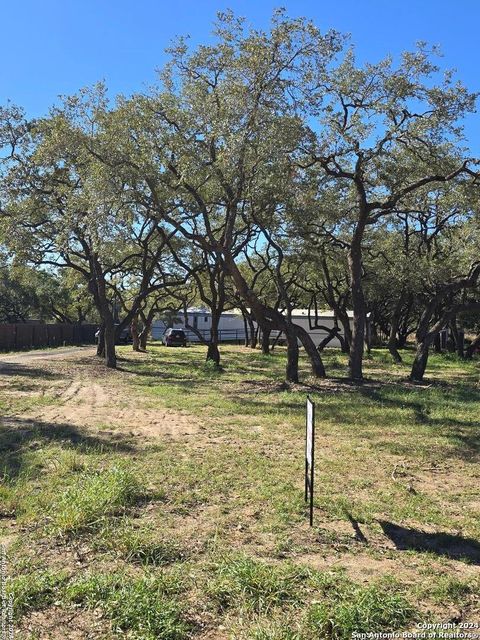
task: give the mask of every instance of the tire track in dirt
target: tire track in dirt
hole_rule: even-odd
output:
[[[123,381],[120,374],[114,375],[96,367],[94,359],[85,366],[85,359],[94,355],[92,347],[43,352],[33,352],[10,355],[0,360],[0,366],[10,367],[5,380],[7,389],[9,385],[8,377],[24,376],[30,369],[33,383],[28,391],[22,392],[23,396],[31,394],[32,400],[40,398],[46,401],[39,404],[33,401],[31,409],[22,412],[22,419],[95,430],[106,435],[113,432],[117,435],[141,436],[148,439],[164,438],[177,439],[202,435],[202,421],[196,416],[171,409],[145,407],[146,398]],[[40,371],[36,374],[37,369],[47,373],[44,379]],[[21,393],[12,388],[12,394]]]
[[[45,422],[71,425],[83,428],[95,428],[107,433],[109,429],[116,431],[125,431],[130,435],[145,436],[151,438],[161,437],[180,438],[197,434],[202,423],[194,416],[168,409],[145,408],[141,406],[142,398],[123,386],[105,385],[85,379],[75,379],[68,382],[66,387],[60,390],[54,395],[55,401],[53,405],[35,409],[31,417]]]

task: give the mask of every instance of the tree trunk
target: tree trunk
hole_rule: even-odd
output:
[[[337,336],[338,339],[340,343],[341,352],[344,353],[349,353],[349,345],[348,343],[343,336],[342,336],[340,332]]]
[[[371,317],[366,317],[365,326],[365,347],[368,355],[370,356],[371,352],[371,341],[372,343],[371,334],[372,330],[371,323]]]
[[[413,381],[422,381],[426,368],[428,359],[429,351],[429,341],[426,339],[417,343],[417,348],[415,358],[412,367],[410,378]]]
[[[350,349],[352,342],[352,332],[351,328],[350,319],[347,312],[340,309],[336,309],[336,314],[339,321],[343,328],[343,337],[338,336],[341,344],[341,349],[343,353],[350,353]]]
[[[287,357],[286,378],[288,382],[298,383],[299,379],[298,372],[299,350],[297,336],[294,332],[289,331],[286,332],[287,344]]]
[[[307,331],[302,327],[298,325],[293,325],[293,331],[301,342],[310,360],[312,373],[316,377],[326,377],[325,369],[319,352],[315,346],[315,344]]]
[[[244,347],[248,347],[250,343],[250,339],[247,322],[247,318],[245,313],[242,313],[243,322],[244,326],[244,332],[245,336],[244,341]]]
[[[467,348],[465,352],[465,358],[468,359],[472,359],[476,349],[480,346],[480,332],[473,340]]]
[[[359,240],[354,240],[348,256],[348,261],[350,270],[351,280],[352,302],[354,318],[352,340],[350,348],[349,368],[350,378],[355,381],[363,381],[363,371],[362,369],[365,337],[366,306],[362,284],[362,265],[360,244]]]
[[[210,332],[210,340],[208,344],[206,360],[209,361],[213,361],[217,367],[220,365],[220,353],[218,347],[218,335],[219,337],[218,328],[221,314],[216,311],[214,312],[212,309],[212,322]]]
[[[454,332],[456,329],[454,330],[453,327],[450,327],[450,331],[447,335],[447,339],[446,346],[447,352],[452,353],[454,353],[456,348],[455,346],[456,344],[456,337]]]
[[[258,328],[256,328],[252,317],[249,315],[248,317],[247,315],[247,320],[249,328],[250,336],[250,345],[249,345],[251,349],[255,349],[257,345],[258,339]]]
[[[281,337],[283,332],[280,331],[279,330],[273,340],[271,340],[270,347],[270,353],[273,353],[274,349],[279,341],[279,340]]]
[[[334,327],[328,331],[327,335],[324,339],[320,341],[319,345],[317,346],[317,350],[321,353],[330,342],[335,338],[340,339],[341,338],[338,327]]]
[[[268,355],[270,354],[270,343],[271,327],[268,327],[262,326],[261,345],[261,349],[263,354]]]
[[[397,347],[400,349],[404,348],[406,345],[409,333],[405,332],[399,331],[398,338]]]
[[[208,361],[213,361],[217,367],[220,365],[220,353],[218,348],[218,344],[214,343],[209,343],[207,350],[207,354],[206,359]]]
[[[132,338],[132,345],[133,351],[139,352],[141,350],[140,348],[140,344],[138,326],[138,318],[136,315],[132,320],[130,327]]]
[[[151,325],[151,321],[149,326],[146,324],[144,324],[143,328],[139,335],[139,342],[140,348],[142,351],[146,351],[147,347],[147,342],[150,331]]]
[[[464,332],[460,329],[459,329],[457,325],[457,320],[455,316],[451,321],[450,325],[451,327],[451,331],[454,342],[454,349],[459,357],[463,359],[465,357],[464,348]]]
[[[255,330],[254,338],[254,342],[252,342],[252,344],[251,348],[256,348],[258,344],[259,338],[260,327],[257,323]]]
[[[239,293],[251,309],[258,322],[264,328],[267,324],[270,329],[274,329],[286,332],[288,331],[288,325],[284,316],[277,310],[267,306],[261,302],[254,292],[250,289],[246,281],[240,271],[231,253],[223,248],[224,260],[228,273],[232,278]],[[287,335],[288,347],[287,351],[294,357],[295,350],[298,358],[298,343]],[[288,380],[292,376],[298,378],[298,361],[296,375],[293,366],[290,366],[290,360],[288,361],[286,374]],[[315,348],[316,358],[321,358]]]
[[[114,321],[113,320],[113,316],[110,315],[110,317],[105,323],[105,336],[104,340],[105,346],[105,363],[108,368],[116,368],[117,363],[116,359],[115,342],[115,334],[116,334]]]
[[[116,368],[116,359],[115,346],[116,330],[114,316],[112,313],[106,291],[105,275],[101,265],[96,254],[91,254],[92,276],[89,280],[88,284],[89,290],[92,294],[101,320],[101,327],[103,327],[103,345],[104,343],[103,355],[105,359],[106,366],[110,368]],[[100,350],[100,345],[97,351],[97,354]],[[100,331],[100,338],[102,332]]]
[[[146,351],[148,338],[150,334],[153,321],[155,316],[157,312],[157,308],[154,304],[146,315],[141,309],[140,313],[143,325],[142,330],[139,335],[140,347],[142,351]]]
[[[465,352],[464,331],[462,330],[458,330],[457,332],[456,341],[456,345],[457,353],[458,357],[464,359],[465,357]]]
[[[97,350],[96,355],[99,357],[104,358],[105,354],[105,327],[103,323],[99,325],[99,333],[97,345]]]
[[[398,350],[398,345],[397,336],[400,316],[401,306],[401,301],[399,301],[396,306],[391,318],[390,331],[389,339],[387,345],[389,351],[392,356],[393,360],[396,364],[402,363],[402,359],[400,354]]]

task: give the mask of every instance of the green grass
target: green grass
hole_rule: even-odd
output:
[[[221,609],[226,609],[232,607],[249,612],[262,613],[268,614],[273,607],[288,605],[298,601],[301,583],[308,577],[308,572],[304,569],[287,565],[282,567],[269,565],[243,555],[224,559],[213,569],[215,576],[208,586],[208,591]]]
[[[30,611],[38,611],[47,607],[58,599],[59,591],[66,581],[67,577],[62,573],[56,573],[47,570],[43,570],[17,576],[8,581],[8,592],[13,597],[14,617],[19,618],[25,615]]]
[[[346,640],[351,637],[353,632],[370,632],[398,630],[418,616],[416,609],[408,599],[404,591],[393,578],[380,580],[368,586],[359,585],[337,572],[319,572],[291,564],[273,565],[243,555],[226,558],[214,568],[214,576],[207,589],[221,610],[234,609],[237,617],[251,618],[257,616],[264,619],[274,618],[283,612],[288,611],[288,622],[260,625],[248,630],[249,637],[260,638],[298,638],[302,639],[327,638],[333,640]],[[295,627],[291,626],[293,619],[297,621]]]
[[[105,470],[85,472],[80,473],[74,476],[72,484],[54,501],[51,507],[51,521],[54,532],[63,535],[73,535],[90,530],[98,529],[108,517],[123,514],[127,508],[135,504],[144,497],[145,492],[137,477],[124,465],[109,468]]]
[[[104,575],[92,574],[68,585],[65,591],[65,601],[85,606],[91,609],[100,609],[104,615],[112,621],[113,629],[121,633],[129,633],[128,637],[138,640],[182,640],[188,637],[190,625],[185,618],[180,598],[182,586],[178,579],[163,574],[145,575],[139,578],[132,578],[124,574]]]
[[[312,637],[320,637],[335,640],[348,640],[354,632],[360,633],[394,631],[400,630],[405,624],[413,621],[418,615],[416,610],[399,588],[398,584],[392,579],[380,581],[366,587],[353,584],[349,581],[332,581],[330,577],[324,583],[322,593],[324,599],[317,603],[312,605],[307,614],[308,628],[314,632]]]
[[[405,630],[417,620],[441,621],[444,610],[464,606],[466,619],[479,615],[480,584],[472,578],[480,536],[478,484],[480,394],[478,361],[464,363],[453,357],[431,356],[425,385],[415,386],[406,382],[413,353],[406,351],[404,364],[394,366],[385,350],[375,350],[365,363],[366,383],[358,388],[345,384],[347,357],[335,350],[324,353],[328,373],[338,378],[325,384],[311,378],[306,360],[301,358],[302,385],[282,386],[286,352],[277,348],[272,356],[233,346],[222,346],[222,371],[204,365],[205,347],[172,350],[154,346],[147,354],[132,355],[128,347],[120,348],[122,371],[104,374],[108,389],[118,383],[123,412],[131,405],[158,415],[176,411],[196,426],[191,435],[133,437],[117,426],[115,441],[104,418],[97,433],[63,425],[22,422],[22,390],[15,379],[6,401],[9,413],[18,417],[20,427],[0,430],[0,467],[6,471],[0,486],[1,509],[0,536],[15,532],[18,538],[9,552],[9,569],[16,594],[19,623],[37,609],[47,609],[58,599],[62,607],[99,611],[119,638],[194,638],[210,632],[234,640],[344,640],[354,632]],[[314,528],[309,529],[303,487],[305,398],[308,393],[316,402],[317,438]],[[386,523],[424,538],[431,546],[398,548],[383,530]],[[454,560],[434,536],[447,533],[457,548]],[[49,378],[34,380],[48,395]],[[95,384],[105,384],[96,368]],[[357,539],[354,524],[367,541]],[[87,363],[81,375],[89,376]]]
[[[135,527],[135,522],[128,518],[123,518],[123,524],[115,520],[105,523],[95,544],[98,549],[111,552],[115,555],[124,558],[127,562],[144,566],[165,566],[185,560],[188,555],[188,550],[183,549],[179,541],[171,536],[166,536],[154,526]]]

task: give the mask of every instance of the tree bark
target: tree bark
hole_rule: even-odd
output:
[[[320,354],[308,332],[302,327],[298,325],[292,325],[295,334],[302,344],[310,360],[312,373],[316,377],[325,377],[326,375],[325,369]]]
[[[253,319],[250,314],[247,318],[248,325],[250,334],[250,343],[249,345],[251,349],[255,349],[257,345],[258,339],[258,333],[254,323]]]
[[[404,348],[407,342],[408,336],[409,335],[408,333],[400,332],[398,338],[397,346],[399,349]]]
[[[215,310],[216,311],[211,310],[211,314],[212,322],[210,332],[210,340],[208,344],[206,360],[209,361],[213,361],[218,368],[220,365],[220,354],[218,346],[219,336],[218,328],[219,326],[221,311]]]
[[[339,339],[341,344],[343,338],[340,334],[339,328],[334,326],[333,328],[329,329],[325,328],[327,331],[327,336],[318,344],[317,350],[321,353],[331,341],[335,338]]]
[[[99,333],[97,345],[97,350],[96,355],[99,357],[104,358],[105,354],[105,327],[103,323],[101,323],[99,327]]]
[[[402,363],[402,358],[398,350],[398,343],[397,336],[399,324],[401,307],[402,302],[400,298],[396,305],[391,317],[390,329],[390,333],[389,338],[387,345],[389,351],[395,363],[398,364]]]
[[[105,359],[106,366],[109,368],[116,368],[116,359],[115,346],[116,330],[114,318],[107,295],[106,288],[105,274],[96,254],[90,253],[89,258],[91,266],[91,276],[88,282],[89,291],[91,292],[100,317],[104,332],[103,339],[104,346],[103,355]]]
[[[466,349],[465,354],[465,358],[468,359],[472,359],[476,349],[480,346],[480,332],[473,340],[470,344]]]
[[[261,345],[261,349],[263,354],[268,355],[270,354],[270,337],[272,329],[271,327],[263,326],[262,325]]]
[[[220,366],[220,354],[217,343],[210,343],[208,344],[206,360],[208,361],[212,361],[214,362],[216,366]]]
[[[463,359],[465,357],[464,348],[464,335],[463,331],[458,329],[457,322],[457,317],[452,318],[450,325],[452,337],[454,342],[454,349],[459,357]]]
[[[132,338],[132,347],[133,351],[139,352],[141,350],[140,345],[138,326],[138,318],[136,315],[132,320],[130,327]]]
[[[146,351],[148,338],[150,334],[152,325],[155,315],[158,311],[157,307],[154,304],[150,309],[146,315],[141,309],[140,313],[142,320],[143,325],[142,330],[139,335],[140,347],[142,351]]]
[[[287,344],[287,357],[286,380],[290,382],[297,383],[299,382],[298,368],[299,354],[298,342],[296,333],[289,331],[286,332]]]
[[[419,382],[423,380],[423,378],[428,360],[429,350],[430,345],[427,339],[417,343],[416,355],[413,363],[410,378],[411,380]]]
[[[457,304],[444,312],[434,326],[429,331],[429,322],[437,306],[437,298],[431,302],[422,315],[417,332],[417,352],[412,367],[410,379],[414,381],[421,381],[425,372],[428,358],[429,347],[439,333],[457,313],[464,311],[476,311],[480,310],[480,302]]]
[[[344,334],[343,336],[338,335],[341,345],[341,349],[343,353],[350,353],[350,350],[352,342],[352,332],[351,328],[350,319],[348,316],[348,313],[341,310],[336,310],[337,317],[341,324],[343,328]]]
[[[248,327],[246,314],[242,313],[243,322],[244,326],[244,335],[245,333],[244,342],[244,347],[248,347],[250,343],[250,337]]]
[[[362,283],[362,266],[361,249],[360,245],[362,237],[358,237],[353,240],[348,257],[351,279],[352,300],[353,312],[354,316],[352,340],[350,348],[349,369],[350,379],[361,382],[363,379],[363,359],[365,336],[365,322],[366,306]]]
[[[115,338],[116,334],[115,325],[113,317],[110,313],[110,317],[106,320],[105,325],[105,363],[108,368],[116,368],[117,364],[115,345]]]
[[[142,330],[139,335],[139,344],[140,348],[142,351],[146,351],[147,347],[147,342],[151,327],[152,321],[151,323],[151,320],[149,325],[144,323]]]

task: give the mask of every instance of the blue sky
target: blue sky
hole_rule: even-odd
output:
[[[345,0],[338,2],[319,0],[274,1],[268,0],[180,0],[176,2],[160,0],[19,0],[13,2],[2,0],[2,55],[0,59],[0,104],[9,99],[25,108],[28,114],[33,116],[45,114],[60,94],[68,94],[103,78],[112,93],[129,93],[142,88],[154,80],[154,69],[165,61],[164,49],[177,34],[189,34],[194,43],[208,39],[216,12],[230,8],[257,26],[266,26],[275,7],[285,6],[290,16],[309,16],[324,30],[332,27],[351,34],[361,59],[375,61],[389,53],[396,54],[421,40],[440,45],[444,55],[441,65],[458,70],[458,77],[472,90],[480,90],[480,55],[477,44],[480,21],[480,2],[476,0],[459,0],[455,3],[450,0]],[[467,130],[472,149],[480,154],[480,118],[475,116],[468,119]]]

